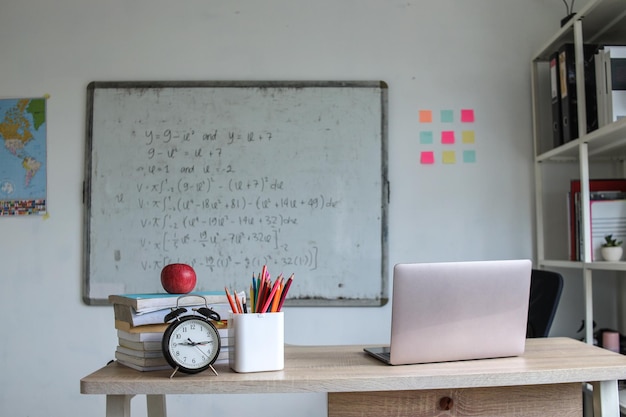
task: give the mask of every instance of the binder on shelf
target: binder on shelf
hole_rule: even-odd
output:
[[[606,52],[605,59],[607,62],[607,83],[610,88],[608,119],[612,122],[616,121],[622,118],[626,117],[626,46],[612,46],[604,48]]]
[[[558,147],[564,143],[563,138],[563,134],[561,126],[562,124],[562,115],[560,95],[560,74],[558,61],[559,57],[558,51],[551,55],[549,64],[550,68],[551,101],[552,115],[552,130],[554,147]]]
[[[601,127],[616,121],[626,116],[626,46],[605,46],[596,53],[596,75],[598,106],[598,112],[599,126]]]
[[[598,126],[601,127],[610,123],[611,104],[610,71],[610,58],[607,60],[608,51],[604,49],[597,50],[594,60],[595,64],[596,88],[597,109],[598,117]]]
[[[559,48],[559,66],[560,88],[563,139],[564,143],[579,138],[578,123],[576,78],[575,51],[574,44],[568,43]],[[598,45],[592,44],[584,44],[583,49],[585,98],[586,106],[587,129],[585,133],[589,132],[598,128],[597,109],[595,78],[595,54],[598,49]]]
[[[570,260],[574,261],[578,261],[582,259],[582,236],[580,224],[580,210],[579,206],[581,187],[580,180],[570,180],[570,190],[568,198],[569,241],[570,246],[569,248]],[[589,181],[590,201],[621,198],[615,194],[626,193],[626,179],[593,179]]]

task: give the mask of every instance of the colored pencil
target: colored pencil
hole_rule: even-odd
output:
[[[278,312],[281,311],[283,305],[286,298],[287,293],[293,281],[294,275],[295,274],[291,274],[284,286],[279,303],[277,309]]]
[[[227,287],[223,287],[225,288],[225,292],[233,314],[234,314],[238,313],[237,308],[229,292]]]
[[[279,278],[277,278],[272,287],[270,293],[267,298],[264,302],[261,312],[262,313],[266,313],[278,288],[280,280],[280,276]]]
[[[277,288],[275,295],[274,293],[273,299],[271,305],[271,312],[277,312],[278,305],[281,297],[282,293],[283,284],[284,280],[281,273],[280,278],[280,280],[278,286],[278,290]]]

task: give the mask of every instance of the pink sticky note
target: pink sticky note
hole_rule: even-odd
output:
[[[462,109],[461,112],[461,122],[467,123],[471,123],[475,121],[474,114],[474,110],[470,109]]]
[[[442,131],[441,134],[441,143],[444,144],[454,144],[455,140],[454,131]]]
[[[434,162],[434,153],[431,151],[425,151],[420,153],[420,160],[421,164],[433,164]]]

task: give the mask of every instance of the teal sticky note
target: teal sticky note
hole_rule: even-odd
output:
[[[453,114],[454,114],[452,110],[441,110],[440,114],[441,122],[446,123],[452,123],[453,121]]]
[[[464,150],[463,153],[463,162],[466,163],[475,163],[476,161],[476,155],[474,150]]]
[[[420,144],[432,144],[433,142],[433,132],[431,131],[421,131],[419,136]]]

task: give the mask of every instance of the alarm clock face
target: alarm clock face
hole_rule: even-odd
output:
[[[162,348],[165,357],[169,364],[174,368],[178,368],[181,372],[190,373],[195,373],[203,371],[210,367],[215,361],[219,353],[221,347],[219,333],[213,324],[197,316],[186,316],[172,323],[166,330],[163,337]]]

